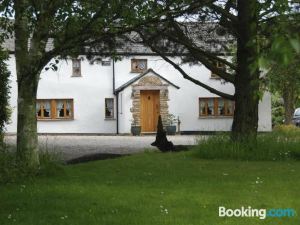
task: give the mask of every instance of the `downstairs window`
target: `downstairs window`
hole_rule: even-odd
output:
[[[233,116],[234,112],[234,102],[230,100],[222,98],[199,98],[199,115],[200,117],[219,116]]]
[[[67,120],[74,119],[74,115],[73,111],[74,111],[73,103],[73,99],[46,99],[40,100],[42,99],[37,99],[36,108],[36,116],[38,120]]]

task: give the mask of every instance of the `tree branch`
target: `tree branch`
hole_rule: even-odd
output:
[[[151,45],[150,48],[159,55],[167,62],[173,66],[176,70],[180,72],[183,77],[184,78],[191,81],[192,82],[199,86],[200,86],[209,91],[212,93],[230,100],[234,100],[234,95],[231,95],[217,90],[203,83],[198,80],[193,78],[186,73],[180,66],[171,60],[156,48],[155,47]]]

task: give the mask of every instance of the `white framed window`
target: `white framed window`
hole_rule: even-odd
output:
[[[112,98],[105,98],[105,118],[108,119],[113,119],[114,117],[114,99]]]
[[[72,77],[79,77],[83,76],[81,74],[81,60],[79,59],[72,59]]]
[[[139,73],[143,72],[147,70],[147,59],[131,59],[131,72],[134,73]]]
[[[234,112],[234,102],[230,100],[222,98],[199,98],[199,115],[200,117],[219,116],[233,116]]]
[[[37,120],[70,120],[74,119],[74,110],[73,99],[37,99],[36,106],[36,114]]]

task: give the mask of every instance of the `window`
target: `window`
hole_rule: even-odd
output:
[[[234,110],[234,103],[233,101],[222,98],[199,98],[199,115],[200,117],[219,116],[233,116]]]
[[[37,100],[36,107],[36,115],[38,120],[69,120],[74,118],[73,111],[73,99],[47,99],[45,100]]]
[[[109,60],[102,60],[101,62],[102,66],[110,66],[111,65],[111,61]]]
[[[132,59],[131,62],[131,72],[138,73],[145,72],[143,71],[147,70],[147,59]]]
[[[51,117],[51,102],[48,100],[45,100],[41,101],[37,101],[36,108],[37,114],[37,118],[40,119],[50,119]]]
[[[72,59],[72,76],[75,77],[80,77],[81,75],[81,63],[80,59]]]
[[[222,70],[225,71],[226,71],[226,67],[225,64],[218,61],[213,64],[217,67],[217,68]],[[211,79],[220,79],[220,77],[216,74],[212,72],[211,73]]]
[[[114,118],[114,99],[112,98],[105,98],[105,117],[106,119],[110,119]]]

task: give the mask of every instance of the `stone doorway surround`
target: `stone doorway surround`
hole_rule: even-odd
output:
[[[161,79],[157,76],[153,75],[146,75],[140,79],[137,84],[133,84],[132,87],[132,106],[131,110],[133,118],[133,123],[138,126],[142,125],[141,124],[140,107],[140,91],[143,90],[158,90],[160,91],[160,95],[159,99],[160,103],[160,113],[164,126],[166,123],[167,117],[169,112],[168,109],[169,93],[168,88],[169,84],[164,84]]]

